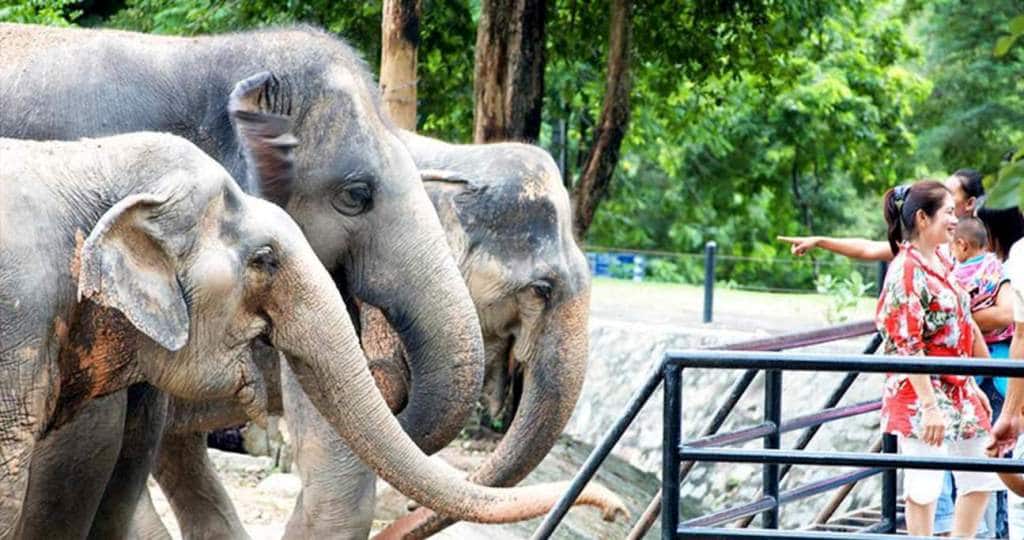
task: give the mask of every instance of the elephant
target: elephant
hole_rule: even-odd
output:
[[[3,468],[0,472],[0,538],[24,538],[21,507],[34,474],[34,445],[72,422],[87,404],[143,381],[180,399],[218,399],[233,396],[249,407],[265,409],[258,387],[259,373],[250,355],[252,340],[262,339],[286,356],[291,378],[360,458],[400,491],[447,514],[484,522],[516,520],[547,510],[565,486],[556,484],[504,489],[483,487],[464,480],[457,470],[432,460],[409,438],[376,389],[345,304],[332,279],[295,222],[275,204],[245,194],[220,165],[189,142],[168,134],[140,133],[71,142],[46,142],[0,139],[0,155],[3,159],[0,248],[0,370]],[[283,131],[281,117],[232,109],[245,148],[253,160],[257,184],[287,188],[294,137]],[[621,511],[621,504],[605,489],[591,485],[584,502],[605,508],[606,514]],[[94,437],[121,437],[112,423]],[[84,537],[88,530],[68,531],[70,537]],[[113,444],[105,453],[118,453]]]
[[[456,145],[402,131],[402,139],[411,152],[448,237],[448,244],[469,287],[481,323],[488,367],[483,402],[494,419],[519,400],[518,410],[500,444],[484,465],[469,478],[476,483],[502,486],[515,485],[538,465],[551,448],[570,417],[581,390],[588,355],[587,334],[590,281],[586,261],[572,235],[569,200],[554,160],[541,148],[523,144]],[[300,538],[330,532],[332,537],[367,538],[372,521],[374,475],[359,463],[307,400],[295,391],[285,393],[286,417],[297,448],[296,461],[304,485],[286,536]],[[234,425],[246,420],[240,407],[178,404],[155,474],[161,486],[174,486],[187,470],[190,478],[203,478],[192,490],[165,489],[177,516],[193,516],[231,505],[210,466],[196,467],[196,456],[203,456],[204,440],[193,432]],[[363,308],[361,341],[380,389],[392,410],[401,410],[406,404],[409,371],[401,344],[379,311]],[[448,524],[448,520],[428,517],[426,508],[412,515],[426,522],[416,526],[416,535],[427,535]],[[147,502],[140,521],[147,529],[160,522]],[[187,520],[179,520],[186,537],[202,537]],[[281,393],[271,390],[272,414],[280,414],[277,403]],[[317,520],[294,518],[304,513],[316,514]],[[296,523],[316,523],[316,529],[300,527]],[[221,494],[197,499],[196,493]],[[216,517],[196,520],[206,524]]]
[[[380,106],[379,94],[364,64],[345,42],[313,27],[301,26],[192,38],[143,35],[129,32],[0,24],[0,42],[5,58],[0,65],[0,137],[69,140],[146,130],[171,132],[189,140],[221,164],[247,193],[258,195],[283,207],[299,226],[350,307],[358,300],[382,309],[410,354],[411,382],[407,407],[399,415],[399,422],[424,452],[434,452],[453,440],[473,408],[483,382],[483,352],[478,318],[459,270],[445,246],[445,237],[410,155]],[[298,143],[290,152],[295,182],[276,181],[283,171],[270,171],[266,183],[253,185],[247,173],[259,163],[242,145],[226,110],[231,96],[244,96],[248,114],[271,113],[291,120]],[[160,429],[156,422],[126,430],[133,436],[122,441],[120,459],[97,514],[113,528],[94,531],[97,536],[121,536],[153,462]],[[126,415],[126,423],[151,414],[160,416],[167,403],[146,396],[142,386],[136,399],[105,408],[92,404],[113,423],[118,406],[151,407]],[[276,362],[276,351],[256,343],[253,354],[271,364]],[[47,523],[50,516],[41,505],[36,513],[39,523]],[[67,497],[82,499],[88,495],[78,492]],[[219,525],[212,523],[201,525],[209,531]]]
[[[544,149],[524,144],[455,145],[403,131],[403,139],[420,170],[429,195],[444,226],[453,253],[468,286],[480,319],[485,351],[486,372],[482,400],[489,417],[502,420],[507,432],[485,462],[468,479],[487,486],[515,486],[545,458],[569,420],[582,390],[588,355],[590,273],[585,257],[574,239],[569,198],[556,163]],[[402,533],[406,538],[427,537],[455,521],[422,508],[397,521],[381,535]],[[377,369],[381,373],[409,373],[403,366]],[[334,458],[328,465],[339,466],[344,462]],[[386,341],[400,347],[394,336]],[[330,441],[341,442],[335,435],[329,434]]]

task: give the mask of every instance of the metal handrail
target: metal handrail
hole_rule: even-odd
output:
[[[841,534],[785,532],[777,530],[779,506],[794,499],[823,492],[883,472],[883,495],[881,521],[870,528],[871,532],[896,532],[896,468],[985,471],[1023,473],[1024,465],[999,459],[963,458],[929,458],[895,454],[895,436],[884,436],[883,454],[809,452],[778,449],[777,438],[785,423],[781,421],[781,379],[783,370],[834,372],[852,370],[874,373],[940,373],[966,375],[1024,376],[1024,364],[1011,361],[982,359],[851,355],[821,355],[794,353],[732,352],[698,350],[666,353],[663,363],[666,390],[663,465],[663,505],[677,510],[662,514],[663,537],[706,538],[733,538],[764,537],[766,532],[775,538],[848,538]],[[752,440],[755,434],[765,437],[765,449],[708,448],[708,438],[698,439],[687,444],[681,441],[681,423],[682,377],[685,368],[740,369],[765,369],[770,381],[766,386],[764,424],[716,437],[717,441],[737,442],[741,439]],[[679,490],[673,471],[681,460],[741,463],[758,463],[764,465],[764,495],[752,503],[688,521],[680,526],[678,519]],[[780,464],[874,467],[824,480],[780,494],[778,488]],[[723,529],[706,528],[742,516],[750,516],[762,513],[765,530]],[[849,407],[866,412],[865,403]],[[720,515],[724,520],[708,519]],[[795,419],[807,421],[806,416]]]
[[[549,538],[579,495],[650,397],[660,384],[662,376],[660,368],[652,371],[641,387],[628,402],[626,412],[602,437],[571,483],[570,488],[549,512],[534,534],[532,538]],[[718,347],[711,350],[743,350],[776,351],[822,344],[871,334],[876,331],[873,321],[860,321],[828,328],[791,334],[783,336],[750,340]],[[757,375],[758,370],[752,369],[746,371],[731,387],[726,398],[702,432],[703,436],[714,435],[719,430]],[[660,512],[661,496],[660,490],[654,497],[631,532],[628,538],[638,538],[645,534]],[[850,374],[838,385],[824,408],[834,407],[855,380],[857,374]],[[864,352],[873,353],[881,341],[876,334]],[[693,462],[683,465],[680,472],[682,481],[692,468]],[[817,428],[812,428],[801,437],[809,441]],[[782,476],[787,472],[784,467]]]
[[[874,333],[873,337],[863,351],[863,354],[874,354],[881,343],[881,337],[876,333],[873,321],[864,321],[819,330],[766,339],[754,340],[721,347],[720,350],[750,350],[777,351],[827,343],[835,340],[848,339]],[[743,376],[735,383],[726,400],[719,408],[713,418],[702,432],[702,436],[708,436],[718,431],[759,371],[752,369],[745,371]],[[661,493],[660,488],[650,502],[628,535],[626,540],[640,540],[649,530],[657,520],[661,510]],[[851,372],[846,375],[833,391],[822,407],[826,409],[836,406],[858,377],[859,373]],[[805,431],[795,446],[796,449],[804,449],[818,432],[819,426],[812,426]],[[688,462],[683,464],[680,470],[680,482],[684,481],[696,462]],[[780,480],[788,474],[790,466],[785,464],[780,471]],[[744,527],[750,524],[752,518],[745,518],[739,521],[739,526]]]
[[[771,354],[761,352],[694,349],[685,351],[670,351],[666,353],[663,366],[678,366],[682,368],[776,370],[830,372],[855,371],[863,373],[901,373],[997,376],[1016,378],[1024,376],[1024,362],[992,359],[947,357],[878,355],[791,353]]]

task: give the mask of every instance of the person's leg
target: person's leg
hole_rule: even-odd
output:
[[[957,471],[954,474],[958,492],[953,528],[951,536],[958,537],[974,537],[984,516],[989,499],[989,494],[999,490],[1002,485],[997,476],[993,473]],[[986,436],[982,435],[971,439],[948,442],[944,445],[949,449],[949,455],[959,457],[971,457],[976,458],[985,456]],[[995,531],[994,524],[990,532]]]
[[[917,536],[930,536],[933,532],[933,525],[937,500],[942,489],[945,474],[941,471],[913,469],[905,469],[904,476],[905,515],[908,533]],[[901,437],[899,441],[899,452],[906,455],[934,457],[943,457],[947,455],[946,445],[938,447],[930,446],[916,439]]]
[[[1008,490],[1001,490],[995,493],[996,509],[996,515],[995,519],[996,525],[994,538],[1004,539],[1009,538],[1008,519]]]
[[[947,534],[952,531],[952,526],[954,515],[954,481],[952,473],[949,470],[942,473],[942,488],[935,505],[935,510],[933,524],[932,534]]]
[[[950,536],[961,538],[974,538],[983,519],[989,499],[989,491],[974,491],[969,493],[959,493],[956,501],[953,528]]]
[[[935,510],[935,502],[928,504],[921,504],[917,503],[908,495],[905,501],[905,515],[908,534],[915,536],[931,536],[932,532],[931,527]]]

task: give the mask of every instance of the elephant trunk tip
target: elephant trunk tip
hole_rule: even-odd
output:
[[[507,523],[531,519],[545,514],[556,504],[559,498],[569,487],[568,481],[558,483],[530,486],[526,488],[531,494],[512,507],[492,508],[471,521],[486,523]],[[400,538],[405,540],[426,538],[452,524],[456,520],[437,514],[427,507],[419,507],[414,511],[396,520],[372,538],[375,540],[387,540]],[[583,505],[594,507],[601,512],[602,520],[608,522],[616,521],[620,516],[624,521],[630,519],[631,515],[622,499],[608,488],[596,483],[592,483],[587,485],[572,505],[576,506]]]

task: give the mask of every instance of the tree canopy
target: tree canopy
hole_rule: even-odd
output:
[[[788,257],[788,247],[773,240],[779,234],[883,235],[879,197],[886,188],[922,176],[941,178],[960,167],[976,168],[995,178],[1011,175],[1003,156],[1024,148],[1024,46],[1015,40],[1024,33],[1024,10],[1018,0],[959,1],[879,0],[816,1],[806,0],[713,1],[709,2],[632,2],[630,12],[628,123],[605,199],[599,203],[584,241],[593,245],[696,253],[707,240],[716,240],[722,253],[745,257]],[[382,10],[380,1],[190,0],[127,0],[112,3],[35,0],[29,3],[0,0],[0,20],[122,28],[146,32],[191,35],[301,22],[318,25],[345,38],[364,55],[372,71],[379,70]],[[543,98],[539,142],[554,155],[571,190],[585,167],[605,101],[612,2],[546,1]],[[421,0],[418,58],[417,130],[458,143],[472,141],[474,114],[474,53],[482,0]],[[808,286],[817,270],[814,266],[793,267],[737,263],[726,269],[728,279],[784,286]],[[1024,200],[1023,181],[996,188],[997,199]],[[676,260],[656,269],[665,278],[686,279],[686,266]]]

